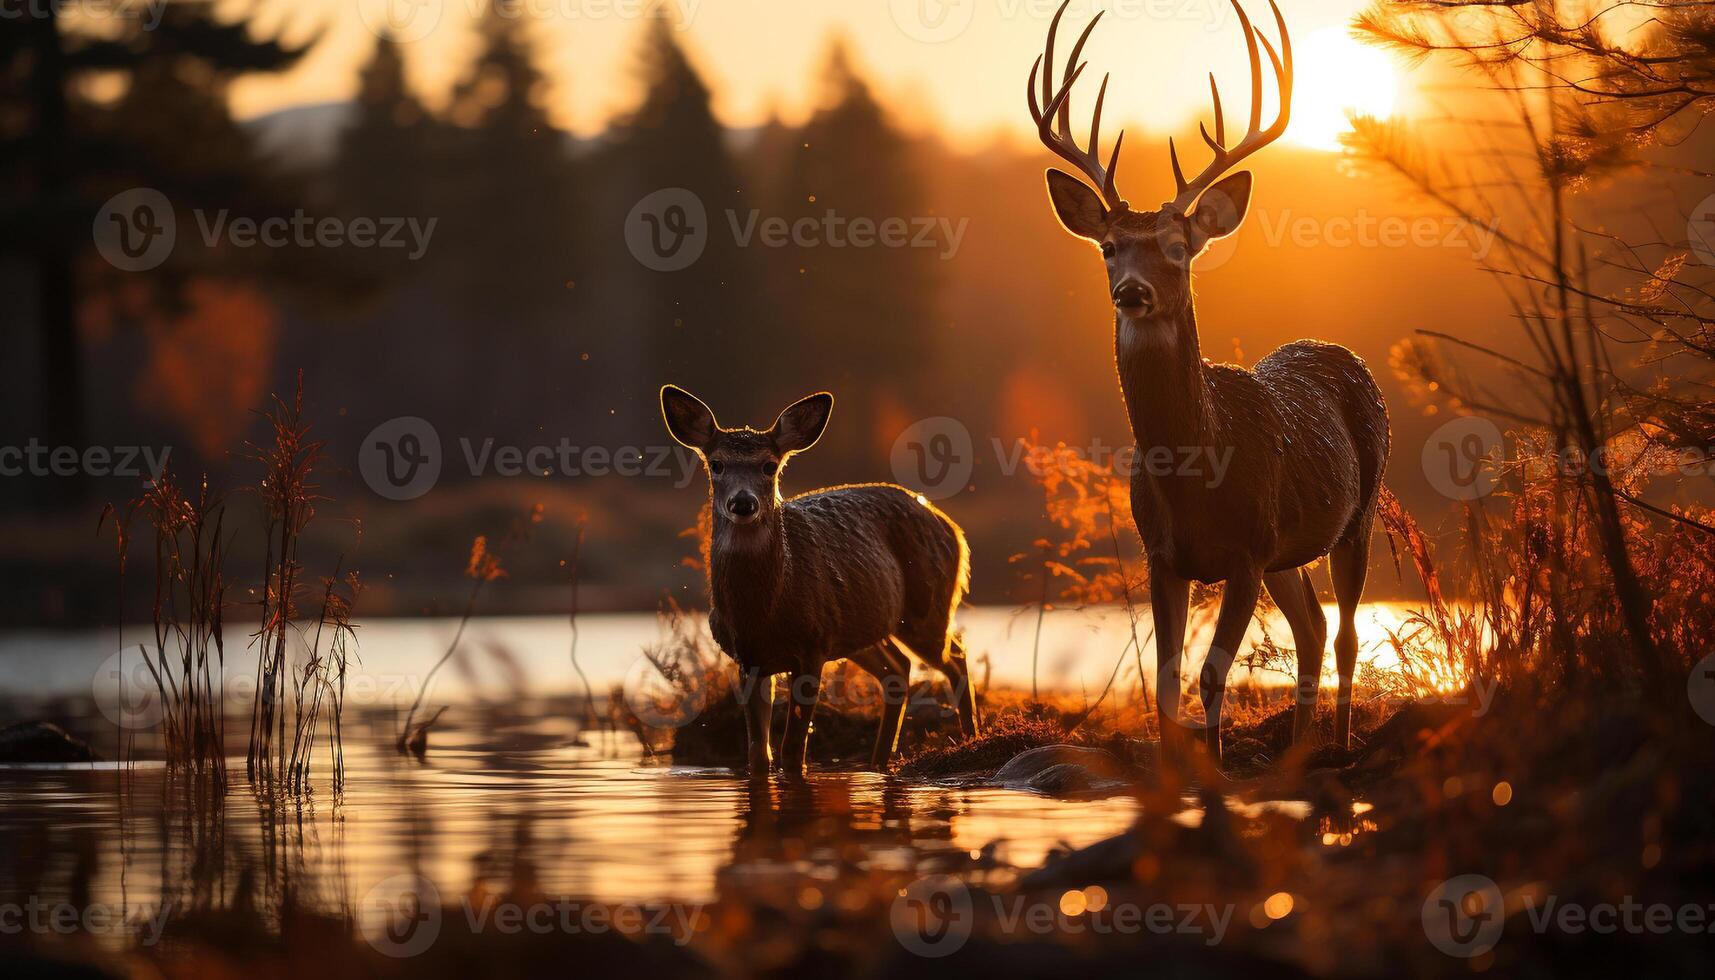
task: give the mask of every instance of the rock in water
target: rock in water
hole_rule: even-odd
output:
[[[1122,760],[1105,750],[1064,744],[1057,744],[1029,749],[1016,755],[995,774],[993,781],[999,785],[1059,796],[1063,795],[1109,791],[1129,784],[1130,774]]]
[[[74,737],[55,724],[39,721],[28,721],[0,728],[0,763],[61,763],[98,761],[101,757],[86,743]]]

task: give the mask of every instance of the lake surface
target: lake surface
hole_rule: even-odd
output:
[[[385,900],[405,883],[434,890],[443,901],[518,890],[623,903],[706,903],[734,890],[788,888],[790,902],[823,901],[819,888],[881,871],[914,875],[980,860],[991,869],[1035,868],[1055,848],[1082,846],[1119,832],[1136,820],[1138,803],[1129,797],[1065,801],[1005,789],[923,783],[861,771],[816,771],[807,786],[769,785],[759,791],[730,770],[677,767],[648,758],[630,733],[580,732],[564,704],[582,690],[570,660],[570,626],[563,618],[476,619],[425,702],[453,706],[436,727],[426,759],[401,756],[392,745],[400,717],[458,627],[453,620],[385,620],[360,625],[361,664],[353,664],[345,748],[346,787],[336,800],[321,769],[309,794],[290,798],[255,790],[244,778],[242,755],[230,761],[231,783],[218,793],[151,762],[0,769],[0,905],[35,900],[105,904],[137,930],[162,909],[254,907],[266,918],[287,904],[343,918],[361,929],[394,907]],[[31,703],[86,735],[111,758],[120,731],[149,740],[149,691],[135,648],[121,661],[116,631],[65,634],[13,633],[0,638],[1,693],[9,704]],[[1131,634],[1123,609],[1051,612],[1041,623],[1039,678],[1044,687],[1094,693],[1104,685]],[[974,608],[961,614],[981,682],[1028,688],[1037,623],[1034,613]],[[649,616],[585,616],[579,622],[579,661],[599,699],[638,670],[641,648],[661,638],[661,626]],[[228,694],[241,690],[255,668],[244,626],[229,632]],[[1384,656],[1385,631],[1404,615],[1398,607],[1365,607],[1366,656]],[[242,750],[246,716],[238,712],[227,733],[229,751]],[[146,639],[148,629],[130,629],[128,644]]]
[[[1048,611],[1039,624],[1036,611],[976,606],[958,614],[978,682],[1027,689],[1031,686],[1033,653],[1037,662],[1035,680],[1044,690],[1099,692],[1120,660],[1120,676],[1136,685],[1137,657],[1127,650],[1133,633],[1125,608],[1106,606]],[[480,617],[470,621],[455,658],[433,679],[432,699],[446,701],[544,697],[583,692],[571,660],[572,630],[564,616]],[[0,693],[79,697],[94,694],[111,704],[122,685],[147,680],[135,651],[138,643],[154,644],[151,627],[139,625],[120,630],[0,632]],[[364,706],[408,705],[422,686],[424,677],[458,632],[457,618],[359,620],[359,662],[351,666],[352,703]],[[578,621],[578,662],[599,697],[646,664],[641,650],[664,639],[662,623],[652,614],[582,615]],[[1359,610],[1360,662],[1395,663],[1386,632],[1398,628],[1412,607],[1402,603],[1367,603]],[[228,688],[243,694],[255,667],[248,624],[232,624],[226,631]],[[1212,630],[1213,610],[1193,618],[1186,670],[1197,667]],[[1153,644],[1148,607],[1137,607],[1136,635],[1143,645],[1146,672],[1153,683]],[[1290,632],[1276,612],[1251,626],[1252,641],[1267,631],[1279,644],[1290,647]],[[1331,650],[1324,662],[1324,685],[1334,680]],[[1286,683],[1285,675],[1266,674],[1257,679],[1265,684]],[[1331,625],[1337,621],[1337,609],[1325,606]]]

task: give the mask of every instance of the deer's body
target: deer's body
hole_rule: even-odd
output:
[[[1184,579],[1208,583],[1226,580],[1236,564],[1256,561],[1265,573],[1299,568],[1327,556],[1339,542],[1366,531],[1373,514],[1389,444],[1387,412],[1367,366],[1345,347],[1305,340],[1283,346],[1249,370],[1231,365],[1204,363],[1192,342],[1188,350],[1156,354],[1127,351],[1122,325],[1117,359],[1121,386],[1138,447],[1207,447],[1229,462],[1214,486],[1206,472],[1160,474],[1140,466],[1131,481],[1134,517],[1151,563]],[[1182,335],[1195,342],[1193,327]]]
[[[1390,443],[1387,413],[1373,378],[1359,357],[1336,345],[1304,340],[1285,345],[1250,369],[1206,363],[1200,354],[1191,281],[1191,265],[1210,242],[1236,232],[1249,209],[1252,177],[1231,168],[1285,133],[1290,112],[1294,57],[1283,16],[1270,0],[1281,37],[1279,50],[1257,31],[1237,0],[1231,0],[1246,38],[1253,84],[1246,135],[1230,145],[1218,86],[1210,75],[1215,125],[1200,132],[1215,158],[1189,181],[1170,142],[1177,195],[1154,212],[1133,209],[1114,186],[1120,141],[1104,166],[1099,154],[1099,126],[1106,81],[1097,97],[1088,143],[1080,147],[1070,128],[1070,91],[1085,66],[1078,60],[1099,14],[1075,42],[1060,81],[1056,82],[1055,38],[1068,1],[1057,12],[1026,92],[1042,142],[1082,173],[1084,180],[1055,169],[1047,173],[1049,195],[1064,227],[1101,248],[1114,307],[1116,364],[1140,460],[1162,452],[1225,460],[1219,471],[1141,466],[1131,480],[1133,514],[1149,559],[1158,666],[1158,699],[1163,745],[1181,740],[1180,677],[1191,581],[1226,583],[1200,686],[1206,742],[1218,764],[1225,682],[1264,585],[1290,625],[1299,661],[1294,736],[1305,733],[1314,711],[1328,626],[1305,567],[1327,555],[1338,604],[1336,739],[1343,747],[1349,737],[1351,686],[1357,651],[1355,616],[1367,573],[1368,546]],[[1280,87],[1279,114],[1266,128],[1261,122],[1264,50]]]
[[[884,483],[829,488],[784,500],[777,520],[754,539],[717,517],[711,544],[709,571],[712,634],[725,652],[743,667],[769,674],[804,674],[895,637],[931,666],[941,666],[947,653],[952,616],[968,585],[969,558],[962,532],[950,518],[902,487]]]
[[[953,520],[918,495],[887,483],[841,486],[783,499],[777,481],[785,458],[814,444],[826,424],[832,396],[816,394],[788,408],[770,430],[721,429],[704,404],[671,385],[662,391],[664,416],[674,437],[703,456],[710,471],[713,521],[708,566],[711,632],[722,650],[741,667],[740,697],[746,714],[752,778],[765,777],[771,764],[770,731],[774,675],[789,674],[789,715],[782,753],[784,772],[799,776],[804,770],[809,732],[825,663],[849,658],[878,679],[884,707],[871,764],[883,767],[895,749],[907,697],[911,654],[943,673],[952,684],[962,731],[975,735],[977,720],[962,647],[952,628],[953,616],[968,588],[969,552],[963,533]]]

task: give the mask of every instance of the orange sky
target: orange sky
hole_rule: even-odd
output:
[[[1022,88],[1058,0],[498,0],[506,10],[534,13],[541,65],[554,83],[553,114],[558,124],[586,136],[635,99],[629,71],[643,12],[663,6],[678,13],[685,44],[717,93],[716,111],[731,126],[755,125],[776,111],[793,122],[813,108],[815,74],[832,34],[844,34],[857,52],[858,61],[910,126],[938,125],[957,143],[981,142],[999,132],[1027,133]],[[1227,0],[1074,0],[1066,20],[1079,29],[1095,8],[1108,11],[1086,51],[1095,71],[1113,71],[1109,114],[1156,130],[1186,126],[1194,113],[1207,113],[1206,71],[1213,67],[1222,81],[1231,116],[1242,118],[1248,90],[1242,36]],[[487,0],[263,0],[257,23],[298,40],[325,24],[326,39],[296,70],[283,78],[242,82],[233,92],[238,113],[246,117],[301,103],[347,99],[374,37],[369,29],[393,10],[402,38],[423,35],[406,45],[412,75],[433,103],[465,67],[474,46],[469,24]],[[1368,91],[1376,86],[1343,75],[1325,54],[1363,0],[1280,0],[1300,50],[1298,111],[1306,119],[1338,112],[1330,93]],[[1266,0],[1249,0],[1246,8],[1274,35]],[[248,9],[253,0],[222,0],[233,11]]]

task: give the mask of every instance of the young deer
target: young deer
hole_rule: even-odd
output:
[[[719,645],[741,668],[740,696],[746,714],[751,778],[766,778],[770,764],[770,724],[774,674],[790,673],[789,712],[782,750],[784,773],[802,776],[811,721],[820,690],[823,665],[847,657],[877,678],[885,702],[871,764],[883,768],[895,749],[908,694],[909,652],[940,671],[952,683],[962,732],[977,734],[977,717],[962,644],[951,628],[953,615],[968,586],[969,551],[961,529],[945,514],[906,488],[885,484],[841,486],[782,499],[779,476],[788,458],[815,445],[828,423],[834,397],[823,391],[787,407],[768,430],[720,428],[710,408],[688,392],[669,384],[661,389],[662,413],[672,438],[701,455],[710,476],[713,525],[708,566],[711,632]]]
[[[1098,93],[1087,148],[1071,136],[1069,94],[1086,64],[1077,61],[1100,13],[1077,40],[1057,88],[1053,80],[1055,35],[1066,4],[1057,12],[1027,86],[1030,109],[1042,142],[1091,182],[1051,168],[1046,175],[1051,202],[1067,230],[1100,246],[1115,311],[1115,361],[1140,459],[1153,449],[1204,450],[1210,459],[1231,456],[1223,479],[1177,471],[1167,476],[1143,466],[1131,478],[1132,508],[1148,559],[1157,650],[1159,710],[1164,747],[1187,739],[1179,714],[1179,662],[1185,642],[1189,581],[1225,582],[1225,592],[1200,682],[1207,745],[1218,766],[1223,695],[1227,677],[1264,585],[1288,621],[1299,658],[1294,738],[1302,737],[1314,712],[1327,626],[1305,566],[1328,555],[1341,618],[1334,646],[1339,677],[1335,740],[1344,747],[1349,739],[1351,686],[1358,644],[1354,621],[1367,573],[1368,545],[1390,444],[1387,410],[1367,366],[1346,348],[1312,341],[1288,343],[1249,369],[1207,363],[1200,354],[1190,273],[1192,262],[1210,242],[1236,232],[1248,209],[1252,179],[1247,171],[1216,180],[1282,134],[1288,123],[1293,75],[1291,43],[1283,17],[1271,1],[1281,38],[1279,54],[1233,0],[1248,45],[1252,96],[1247,133],[1229,147],[1219,91],[1211,74],[1215,132],[1201,128],[1214,160],[1189,182],[1169,141],[1177,195],[1156,211],[1133,210],[1117,191],[1114,179],[1121,134],[1104,168],[1099,157],[1099,125],[1106,78]],[[1278,118],[1264,130],[1261,124],[1263,79],[1258,44],[1267,52],[1280,93]]]

